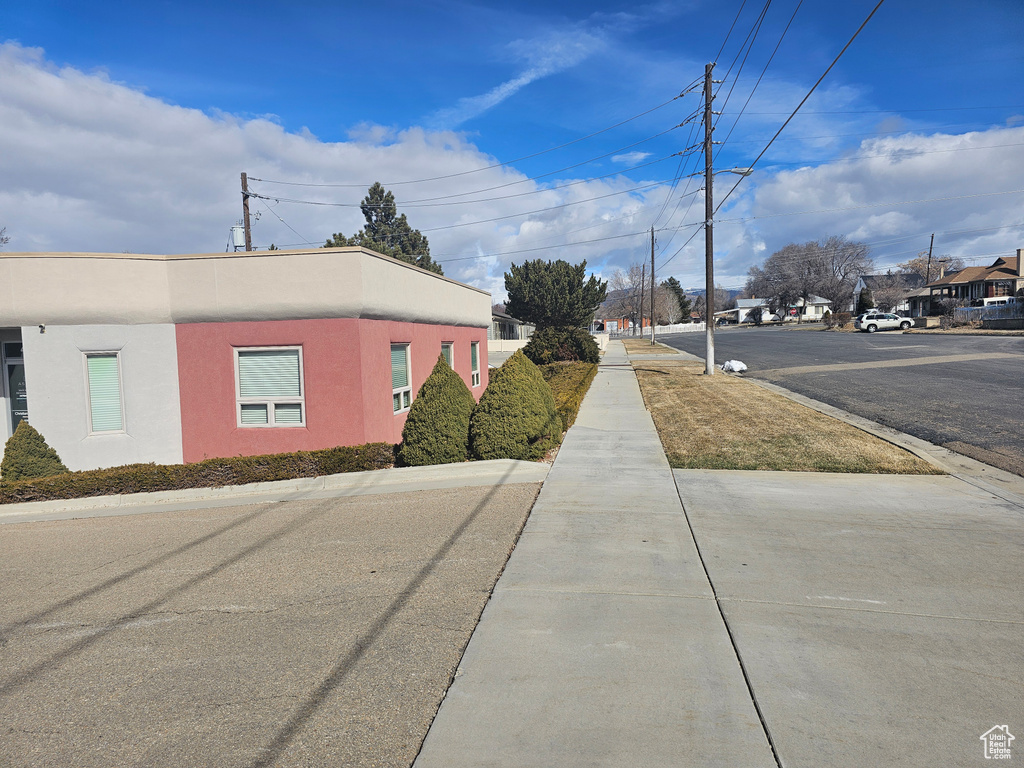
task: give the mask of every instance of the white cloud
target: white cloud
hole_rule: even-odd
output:
[[[360,125],[344,142],[322,142],[307,131],[290,133],[268,118],[246,119],[173,106],[98,74],[52,66],[41,51],[10,43],[0,46],[0,155],[3,165],[0,224],[11,238],[8,251],[72,251],[186,253],[223,251],[230,226],[241,217],[240,171],[256,178],[351,186],[303,187],[251,181],[253,191],[278,197],[280,202],[254,200],[256,245],[320,244],[334,232],[354,233],[364,222],[357,206],[369,184],[379,179],[395,193],[401,211],[429,237],[432,254],[443,263],[447,274],[503,296],[503,276],[510,262],[536,258],[582,260],[605,277],[647,253],[649,228],[669,192],[665,185],[630,192],[642,183],[618,176],[556,189],[542,188],[514,169],[495,167],[496,160],[456,132]],[[786,244],[842,234],[872,243],[877,260],[900,261],[927,247],[929,234],[936,231],[936,251],[970,258],[1024,247],[1022,194],[989,195],[1024,188],[1018,169],[1024,166],[1024,127],[1008,127],[958,135],[909,133],[864,141],[842,158],[794,169],[760,165],[718,214],[716,226],[716,274],[724,285],[742,285],[748,267]],[[703,241],[699,232],[660,276],[676,275],[687,287],[703,285]],[[673,195],[665,209],[674,224],[700,222],[704,205],[699,193],[677,205]],[[681,246],[695,229],[658,233],[659,264]],[[807,158],[814,141],[793,145],[765,163]],[[801,125],[798,136],[850,133],[858,128],[830,123],[817,132]],[[714,187],[720,201],[737,177],[722,174]],[[285,198],[342,203],[347,207],[314,206],[285,202]],[[835,104],[854,97],[837,92]],[[410,179],[434,179],[416,184],[398,183]],[[550,179],[551,187],[572,181]]]
[[[252,229],[256,246],[321,243],[334,232],[353,233],[364,224],[358,205],[370,183],[378,179],[390,188],[413,225],[427,233],[436,259],[516,251],[520,254],[446,263],[446,274],[503,295],[503,275],[511,261],[532,258],[588,259],[596,266],[614,256],[610,249],[631,241],[615,240],[569,248],[556,247],[568,240],[603,238],[646,228],[630,215],[645,197],[658,200],[659,191],[591,199],[631,189],[627,179],[590,181],[560,190],[542,189],[517,171],[501,167],[473,173],[497,162],[454,132],[359,126],[346,142],[322,142],[308,132],[290,133],[268,119],[243,119],[170,105],[101,75],[52,67],[41,52],[10,43],[0,46],[0,152],[4,165],[0,209],[10,240],[7,251],[73,251],[175,253],[222,251],[230,228],[241,216],[240,171],[248,172],[254,192],[276,197],[281,202],[252,200],[252,210],[261,216]],[[351,185],[315,187],[275,185],[257,179]],[[344,203],[347,208],[289,203],[286,199]],[[514,218],[501,217],[567,204],[572,205]],[[515,185],[483,194],[474,191],[511,183]],[[435,179],[409,186],[398,182],[410,179]]]
[[[1012,191],[1024,189],[1018,169],[1024,166],[1024,128],[994,128],[985,131],[962,134],[912,134],[866,140],[846,157],[814,167],[756,173],[750,180],[757,183],[719,214],[716,229],[716,253],[721,253],[721,276],[726,285],[740,285],[749,266],[790,242],[802,242],[839,234],[869,243],[879,266],[890,266],[928,248],[930,233],[936,232],[936,253],[947,253],[980,263],[991,263],[997,255],[1011,255],[1024,244],[1024,194]],[[756,253],[756,243],[765,243],[767,253]]]
[[[428,121],[434,128],[454,128],[492,108],[515,94],[524,87],[540,79],[574,67],[603,46],[602,37],[577,28],[565,31],[552,31],[535,39],[515,41],[509,45],[509,49],[517,59],[526,62],[527,68],[515,77],[500,84],[484,94],[460,99],[455,106],[437,111]]]
[[[623,154],[615,155],[611,158],[612,162],[628,165],[637,165],[652,155],[652,153],[646,152],[635,151]]]

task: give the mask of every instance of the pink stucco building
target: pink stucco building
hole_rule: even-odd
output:
[[[491,318],[489,293],[361,248],[332,249],[168,256],[124,254],[0,253],[0,361],[3,367],[3,428],[8,436],[24,417],[43,434],[72,470],[139,462],[176,463],[221,456],[251,455],[377,442],[398,443],[411,401],[442,354],[478,399],[487,383],[487,331]]]

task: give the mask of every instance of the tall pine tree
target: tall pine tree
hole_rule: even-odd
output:
[[[439,274],[444,274],[441,266],[430,258],[428,239],[422,233],[409,225],[405,213],[399,216],[393,193],[385,189],[378,181],[370,187],[360,206],[366,222],[365,227],[350,238],[336,232],[325,244],[325,248],[352,246],[362,246]]]

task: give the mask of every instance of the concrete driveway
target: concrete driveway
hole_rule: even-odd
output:
[[[56,767],[341,765],[410,766],[492,588],[507,559],[540,487],[536,483],[271,503],[203,510],[0,525],[0,765]]]
[[[766,729],[782,766],[964,766],[985,764],[981,736],[995,725],[1008,725],[1010,733],[1024,737],[1024,499],[998,498],[955,477],[867,476],[794,473],[673,470],[703,560]]]

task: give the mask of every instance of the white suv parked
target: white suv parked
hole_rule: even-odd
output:
[[[854,328],[871,333],[880,330],[890,330],[894,329],[907,330],[914,324],[910,319],[891,313],[873,312],[868,312],[857,317],[854,323]]]

